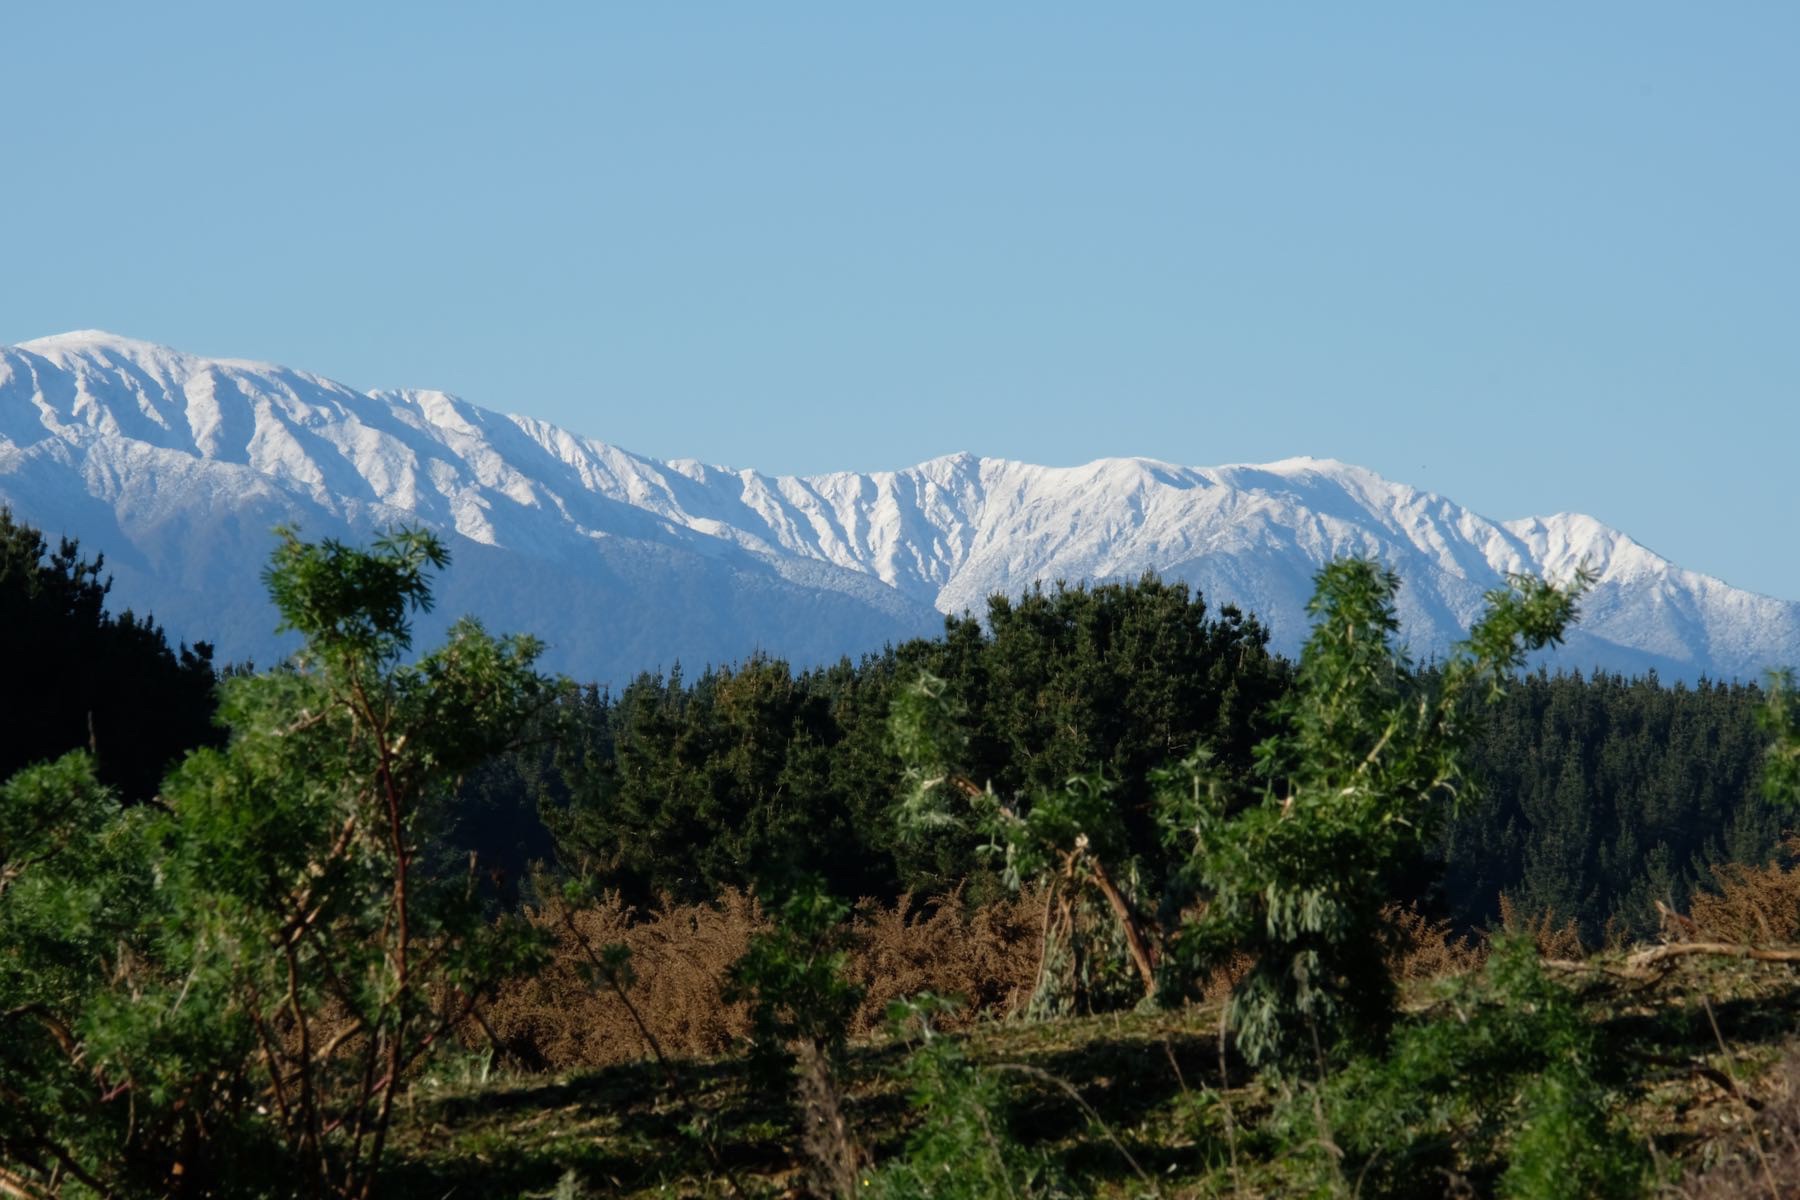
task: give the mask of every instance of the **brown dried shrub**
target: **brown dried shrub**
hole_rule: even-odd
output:
[[[488,1024],[513,1064],[530,1069],[571,1069],[603,1066],[648,1056],[648,1047],[625,1005],[607,989],[585,983],[583,938],[596,951],[612,943],[628,946],[634,982],[626,994],[666,1054],[685,1057],[719,1056],[750,1034],[749,1006],[724,999],[726,976],[756,934],[772,927],[755,897],[730,889],[713,904],[674,905],[666,901],[645,913],[625,904],[616,894],[569,914],[582,938],[567,930],[558,907],[529,913],[529,919],[554,934],[552,962],[536,976],[507,985],[485,1011]],[[1030,892],[971,909],[962,905],[960,893],[916,905],[906,896],[890,907],[864,900],[854,918],[855,945],[847,972],[866,992],[849,1033],[860,1038],[883,1028],[889,1003],[923,990],[963,998],[963,1009],[944,1024],[959,1027],[1021,1011],[1034,988],[1043,912],[1042,898]],[[478,1028],[465,1036],[484,1037]]]
[[[1789,837],[1784,844],[1789,866],[1774,862],[1757,868],[1734,864],[1716,868],[1717,891],[1695,893],[1691,902],[1691,918],[1697,933],[1707,938],[1746,944],[1792,943],[1800,939],[1800,871],[1791,866],[1800,856],[1800,837]]]
[[[1388,904],[1381,916],[1389,932],[1387,963],[1393,978],[1403,981],[1422,981],[1470,971],[1480,966],[1486,957],[1485,949],[1471,938],[1455,934],[1450,919],[1429,919],[1413,905]]]
[[[650,1052],[628,1009],[610,990],[586,983],[584,939],[593,950],[620,943],[631,950],[630,1000],[666,1054],[684,1057],[719,1056],[750,1035],[748,1005],[725,1000],[727,972],[771,922],[753,895],[729,889],[712,904],[661,904],[642,912],[613,895],[568,914],[580,936],[566,928],[562,909],[554,906],[527,915],[555,938],[551,964],[535,976],[506,985],[485,1011],[486,1022],[513,1064],[530,1069],[591,1068],[640,1059]],[[848,1033],[860,1039],[882,1030],[890,1003],[925,990],[962,999],[962,1009],[942,1022],[954,1029],[1023,1012],[1037,983],[1045,907],[1042,893],[1030,891],[970,908],[959,891],[918,903],[906,895],[890,906],[867,900],[856,906],[849,975],[865,992]],[[1449,921],[1430,921],[1412,908],[1390,906],[1387,918],[1394,933],[1389,964],[1399,979],[1424,979],[1475,967],[1483,957],[1479,946],[1452,935]],[[1242,955],[1210,976],[1201,993],[1205,1001],[1223,1000],[1252,963]],[[1573,929],[1555,930],[1542,918],[1536,931],[1541,945],[1560,948]]]
[[[769,924],[754,896],[729,889],[714,904],[674,905],[666,902],[643,914],[613,894],[568,915],[593,949],[620,943],[631,949],[632,1002],[666,1053],[694,1057],[720,1054],[749,1031],[747,1005],[727,1003],[721,990],[728,968],[746,951],[751,937]],[[590,987],[583,978],[586,955],[579,939],[564,926],[560,908],[528,912],[529,920],[555,935],[552,960],[539,974],[504,987],[487,1011],[488,1020],[508,1054],[522,1066],[560,1069],[601,1066],[646,1057],[650,1051],[626,1007],[607,989]]]
[[[1547,910],[1534,914],[1524,913],[1506,892],[1499,895],[1501,927],[1506,934],[1528,936],[1533,940],[1541,957],[1560,960],[1581,959],[1586,953],[1577,924],[1571,917],[1558,924],[1553,913]]]
[[[852,956],[851,975],[866,991],[851,1032],[856,1037],[882,1029],[889,1004],[925,990],[962,999],[961,1012],[940,1022],[944,1028],[962,1027],[982,1018],[1003,1018],[1024,1010],[1035,986],[1044,915],[1043,893],[1030,890],[971,909],[964,906],[959,891],[916,907],[907,895],[888,908],[865,900],[856,912],[857,947]]]

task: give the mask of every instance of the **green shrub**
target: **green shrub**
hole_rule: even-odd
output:
[[[461,774],[511,742],[552,687],[531,669],[539,647],[530,638],[496,639],[464,620],[442,648],[407,666],[410,613],[430,607],[427,572],[448,562],[436,538],[402,530],[364,550],[284,536],[265,578],[285,624],[306,640],[293,665],[224,683],[220,712],[230,743],[193,753],[164,783],[159,812],[111,810],[79,757],[25,774],[4,788],[0,857],[0,1007],[4,1109],[22,1108],[16,1119],[0,1118],[0,1147],[38,1182],[54,1177],[112,1194],[367,1195],[379,1171],[396,1100],[411,1074],[504,978],[539,962],[542,938],[520,922],[487,920],[472,861],[462,876],[433,876],[420,859],[442,804]]]
[[[1777,671],[1770,673],[1764,706],[1760,714],[1760,722],[1773,738],[1767,752],[1764,773],[1765,793],[1771,801],[1789,808],[1800,808],[1800,698],[1796,697],[1792,671]]]
[[[909,1138],[903,1155],[885,1164],[869,1181],[868,1194],[881,1200],[1043,1200],[1074,1194],[1047,1156],[1020,1144],[1009,1130],[1005,1089],[997,1074],[971,1063],[959,1044],[934,1032],[933,1018],[946,1010],[946,1001],[927,993],[890,1006],[890,1019],[897,1035],[908,1039],[914,1047],[898,1075],[909,1087],[909,1100],[922,1121]]]
[[[1598,1033],[1568,991],[1544,974],[1528,938],[1506,938],[1498,942],[1482,976],[1452,980],[1432,1011],[1398,1026],[1386,1055],[1354,1059],[1319,1088],[1323,1101],[1315,1110],[1309,1091],[1294,1095],[1279,1121],[1293,1142],[1316,1142],[1320,1116],[1343,1161],[1333,1166],[1369,1196],[1442,1196],[1448,1179],[1477,1180],[1519,1200],[1633,1196],[1642,1192],[1647,1164],[1639,1144],[1609,1120]]]
[[[756,1050],[783,1055],[798,1041],[810,1041],[828,1050],[835,1057],[841,1055],[849,1025],[861,1000],[861,991],[846,978],[851,934],[849,905],[826,892],[819,880],[803,880],[773,912],[774,929],[751,937],[747,953],[731,968],[729,997],[750,1000]]]
[[[851,934],[849,906],[828,893],[818,879],[803,879],[774,913],[774,930],[753,936],[746,954],[732,967],[726,996],[749,1001],[754,1032],[753,1056],[766,1076],[776,1071],[790,1079],[811,1191],[832,1200],[848,1200],[858,1192],[865,1155],[848,1124],[841,1075],[847,1033],[863,994],[846,976]]]
[[[1257,749],[1265,784],[1260,796],[1245,798],[1203,751],[1163,776],[1162,808],[1170,839],[1187,852],[1186,895],[1172,898],[1194,914],[1177,935],[1163,970],[1165,994],[1184,995],[1238,953],[1255,962],[1232,993],[1230,1014],[1238,1046],[1251,1062],[1267,1069],[1323,1071],[1340,1046],[1378,1046],[1391,1020],[1393,987],[1381,952],[1387,927],[1381,915],[1430,847],[1435,827],[1465,784],[1462,752],[1473,721],[1472,700],[1496,698],[1527,652],[1558,641],[1574,614],[1577,591],[1522,578],[1488,596],[1488,611],[1436,672],[1421,678],[1395,645],[1397,576],[1371,562],[1345,559],[1322,568],[1310,607],[1316,626],[1303,651],[1294,689],[1279,707],[1281,730]]]

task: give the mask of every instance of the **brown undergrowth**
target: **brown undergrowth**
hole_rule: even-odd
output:
[[[1577,923],[1571,918],[1559,923],[1552,912],[1545,910],[1534,914],[1523,911],[1507,893],[1501,892],[1498,900],[1502,931],[1512,935],[1523,935],[1532,939],[1541,957],[1560,960],[1583,958],[1586,952]]]
[[[1035,981],[1043,915],[1042,899],[1030,892],[969,910],[957,893],[919,903],[905,895],[889,907],[867,900],[856,908],[850,975],[866,992],[848,1033],[863,1038],[883,1027],[890,1002],[925,990],[959,997],[965,1002],[950,1027],[1003,1017],[1024,1008]],[[578,931],[593,947],[622,944],[631,950],[630,1000],[666,1054],[683,1057],[721,1056],[751,1034],[748,1005],[725,1000],[725,976],[756,934],[772,927],[758,900],[743,891],[729,890],[711,904],[661,904],[642,912],[612,894],[571,914]],[[506,985],[486,1010],[487,1023],[513,1064],[533,1071],[600,1067],[643,1058],[648,1052],[643,1035],[620,998],[584,982],[582,949],[557,912],[535,911],[528,917],[555,937],[552,963],[535,976]]]
[[[1390,905],[1383,911],[1383,920],[1390,933],[1387,958],[1390,974],[1401,983],[1431,980],[1476,969],[1486,959],[1486,945],[1473,938],[1457,935],[1450,920],[1429,918],[1411,906]]]
[[[731,892],[714,904],[633,911],[614,897],[576,913],[578,925],[594,943],[623,942],[634,949],[632,1001],[671,1055],[713,1060],[678,1065],[683,1106],[676,1112],[641,1061],[645,1046],[621,1003],[583,983],[568,946],[546,974],[501,996],[494,1023],[557,1069],[589,1068],[555,1080],[510,1075],[465,1096],[451,1090],[425,1108],[405,1139],[410,1195],[442,1196],[448,1181],[492,1177],[492,1194],[548,1194],[560,1175],[583,1180],[601,1192],[650,1196],[683,1179],[684,1194],[718,1193],[725,1163],[750,1187],[794,1195],[810,1157],[818,1190],[844,1192],[873,1155],[876,1165],[895,1154],[917,1121],[898,1097],[891,1048],[868,1042],[888,998],[926,989],[969,996],[965,1047],[984,1064],[1025,1063],[1069,1083],[1165,1187],[1163,1195],[1309,1195],[1319,1180],[1273,1119],[1267,1090],[1219,1058],[1216,1006],[1023,1022],[983,1021],[1021,1008],[1035,976],[1043,910],[1028,898],[968,909],[954,895],[935,902],[859,906],[851,974],[869,991],[849,1030],[853,1040],[843,1074],[801,1070],[798,1124],[747,1077],[738,1058],[748,1016],[720,999],[721,982],[752,936],[769,924],[752,898]],[[1792,1038],[1795,989],[1791,968],[1715,954],[1673,956],[1650,973],[1622,971],[1629,949],[1621,946],[1587,959],[1550,963],[1596,1040],[1608,1114],[1659,1162],[1652,1195],[1800,1197],[1800,1047]],[[1745,931],[1759,944],[1788,939],[1800,918],[1800,873],[1779,866],[1714,872],[1717,885],[1664,935],[1701,933],[1723,945]],[[1489,952],[1485,937],[1458,937],[1449,923],[1397,906],[1386,912],[1388,965],[1401,984],[1475,972]],[[1138,1195],[1109,1148],[1099,1149],[1078,1117],[1023,1095],[1028,1141],[1101,1196]],[[1579,955],[1571,926],[1507,906],[1507,920],[1551,955]],[[1396,1142],[1444,1153],[1443,1130],[1422,1125]],[[705,1143],[671,1132],[690,1110],[704,1115]],[[806,1150],[809,1138],[835,1132],[836,1155]],[[1193,1081],[1216,1089],[1219,1105],[1197,1109]],[[1410,1006],[1409,1023],[1450,1019],[1444,1011]],[[1452,1147],[1479,1147],[1468,1129],[1451,1128]],[[842,1088],[823,1103],[806,1094],[813,1085]],[[1221,998],[1236,970],[1223,970],[1213,981]],[[553,932],[559,917],[538,917]]]
[[[1691,902],[1691,919],[1696,933],[1711,938],[1747,944],[1793,943],[1800,940],[1800,870],[1793,867],[1800,858],[1800,836],[1791,836],[1784,842],[1785,863],[1777,861],[1757,868],[1734,864],[1715,868],[1716,890],[1696,893]]]
[[[970,908],[958,892],[920,902],[906,895],[889,906],[865,899],[855,910],[850,975],[865,992],[848,1034],[860,1039],[883,1029],[889,1004],[924,991],[958,997],[963,1004],[939,1023],[953,1030],[1023,1012],[1035,987],[1043,921],[1043,898],[1032,892]],[[711,904],[662,904],[640,911],[613,893],[570,914],[579,934],[592,948],[621,943],[631,950],[629,1000],[666,1054],[700,1059],[728,1053],[752,1032],[747,1004],[726,1000],[725,978],[754,935],[772,927],[756,897],[729,889]],[[507,984],[483,1012],[489,1029],[512,1066],[535,1071],[602,1067],[640,1059],[650,1053],[642,1032],[620,997],[586,982],[584,950],[557,911],[532,911],[528,918],[555,937],[552,963],[536,975]],[[1485,957],[1485,944],[1453,934],[1449,923],[1397,905],[1389,908],[1389,967],[1400,981],[1421,981],[1472,969]],[[1212,976],[1204,990],[1206,1001],[1221,1001],[1251,963],[1243,956]],[[1562,945],[1545,918],[1542,944]],[[471,1042],[487,1035],[477,1027],[466,1032]]]

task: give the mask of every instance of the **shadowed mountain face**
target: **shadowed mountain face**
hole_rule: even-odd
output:
[[[619,681],[642,669],[738,659],[758,649],[809,664],[937,630],[942,613],[982,609],[986,597],[1044,581],[1134,578],[1146,570],[1190,581],[1216,603],[1237,603],[1264,618],[1282,651],[1298,648],[1315,567],[1341,554],[1376,556],[1400,571],[1406,635],[1421,656],[1446,648],[1508,571],[1567,576],[1583,561],[1600,573],[1577,632],[1555,659],[1570,666],[1746,677],[1800,658],[1800,604],[1756,595],[1675,566],[1624,535],[1580,514],[1494,523],[1444,499],[1332,460],[1296,459],[1260,466],[1193,468],[1131,458],[1058,469],[957,454],[897,472],[787,477],[641,457],[527,417],[498,415],[437,391],[358,392],[329,380],[274,365],[200,358],[106,334],[77,332],[0,350],[0,500],[51,534],[66,533],[107,554],[117,605],[152,611],[176,636],[215,638],[224,657],[270,661],[283,651],[258,577],[277,523],[297,525],[305,536],[361,539],[401,521],[445,533],[455,556],[427,630],[467,611],[497,630],[535,632],[551,643],[550,664],[582,678]]]

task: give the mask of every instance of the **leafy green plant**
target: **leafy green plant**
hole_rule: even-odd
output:
[[[731,994],[751,1000],[756,1044],[761,1051],[784,1054],[797,1042],[805,1039],[840,1055],[850,1020],[861,1000],[861,991],[844,975],[850,947],[850,907],[824,890],[818,879],[803,880],[773,912],[774,930],[754,936],[744,957],[731,969]]]
[[[230,743],[193,753],[165,782],[158,812],[110,813],[80,758],[27,774],[5,789],[6,810],[29,832],[4,852],[12,883],[0,892],[1,1002],[9,1025],[32,1016],[50,1038],[13,1070],[20,1089],[61,1098],[6,1133],[41,1177],[79,1178],[97,1192],[372,1195],[398,1098],[410,1075],[477,1007],[500,979],[538,964],[543,940],[521,922],[487,920],[473,861],[461,876],[434,876],[420,867],[438,810],[461,774],[506,745],[553,686],[532,669],[539,645],[530,638],[492,639],[472,620],[457,624],[443,647],[406,666],[411,614],[431,606],[427,574],[449,560],[435,537],[403,529],[364,550],[285,535],[265,576],[284,623],[306,640],[293,665],[224,683],[220,711]]]
[[[1517,1200],[1640,1195],[1649,1165],[1638,1142],[1608,1118],[1611,1097],[1601,1079],[1603,1063],[1598,1034],[1567,989],[1546,976],[1528,937],[1500,939],[1481,976],[1454,979],[1431,1010],[1399,1027],[1386,1054],[1355,1059],[1320,1086],[1323,1101],[1317,1114],[1306,1091],[1290,1100],[1281,1120],[1292,1140],[1313,1144],[1321,1113],[1341,1160],[1322,1165],[1365,1195],[1421,1197],[1443,1195],[1447,1179],[1476,1179]]]
[[[916,837],[947,829],[973,831],[985,840],[984,851],[1002,860],[1004,881],[1015,890],[1029,881],[1043,890],[1047,910],[1034,1008],[1047,1014],[1074,1007],[1084,995],[1103,989],[1108,969],[1127,961],[1135,971],[1142,996],[1155,990],[1155,945],[1152,931],[1128,892],[1131,882],[1125,827],[1107,779],[1099,771],[1071,777],[1059,788],[1041,788],[1024,797],[1002,798],[990,783],[979,787],[966,772],[968,737],[962,723],[966,710],[943,680],[927,672],[897,694],[891,716],[891,736],[904,767],[904,785],[896,813],[902,835]]]
[[[144,1137],[134,1143],[131,1116],[105,1077],[97,1078],[87,1066],[89,1032],[110,979],[129,965],[146,974],[154,968],[128,957],[124,947],[140,943],[155,900],[144,833],[149,810],[121,812],[114,797],[96,780],[91,757],[78,752],[20,773],[0,787],[0,1166],[10,1168],[15,1186],[26,1187],[61,1174],[101,1193],[120,1180],[140,1180],[149,1188],[168,1175],[163,1122],[146,1113]]]
[[[889,1017],[895,1036],[910,1042],[913,1049],[898,1075],[908,1085],[911,1104],[922,1120],[907,1142],[904,1154],[884,1164],[869,1181],[869,1194],[882,1200],[1025,1200],[1073,1195],[1047,1155],[1021,1145],[1009,1131],[1005,1088],[998,1074],[972,1063],[958,1043],[937,1033],[933,1020],[953,1006],[946,999],[926,993],[890,1005]]]
[[[1380,952],[1385,929],[1380,913],[1429,846],[1436,826],[1466,784],[1462,752],[1474,718],[1472,700],[1494,700],[1528,652],[1561,640],[1585,578],[1564,589],[1523,577],[1488,595],[1488,611],[1427,682],[1415,673],[1395,642],[1397,576],[1372,562],[1346,559],[1322,568],[1309,609],[1316,623],[1299,664],[1295,688],[1279,707],[1280,731],[1257,748],[1265,785],[1259,797],[1245,798],[1203,751],[1163,776],[1162,808],[1170,839],[1186,851],[1185,898],[1191,917],[1175,937],[1163,979],[1171,992],[1182,995],[1235,954],[1248,953],[1254,963],[1233,992],[1229,1010],[1238,1046],[1252,1063],[1275,1070],[1322,1069],[1339,1042],[1378,1046],[1392,1018],[1393,985]]]
[[[1561,1065],[1547,1071],[1527,1087],[1521,1101],[1522,1121],[1512,1145],[1507,1168],[1500,1180],[1499,1194],[1512,1200],[1623,1200],[1643,1194],[1649,1166],[1640,1143],[1608,1119],[1604,1100],[1591,1080],[1579,1071]]]
[[[1771,801],[1789,808],[1800,808],[1800,698],[1796,694],[1794,677],[1791,671],[1770,672],[1767,685],[1765,703],[1759,714],[1759,721],[1772,738],[1765,760],[1764,777],[1765,794]]]
[[[848,1124],[840,1075],[847,1032],[863,993],[847,979],[851,909],[815,879],[802,879],[774,913],[775,929],[752,938],[746,954],[732,969],[727,996],[750,1000],[755,1036],[753,1053],[767,1074],[772,1067],[791,1077],[812,1190],[817,1195],[845,1200],[857,1194],[865,1155]]]

